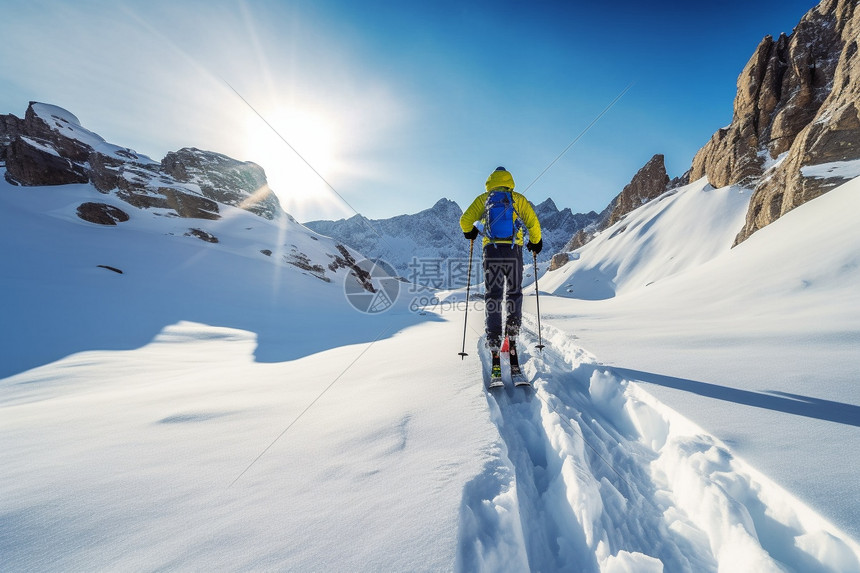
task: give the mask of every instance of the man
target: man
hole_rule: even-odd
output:
[[[542,250],[542,244],[540,223],[530,203],[519,193],[513,191],[515,185],[511,174],[503,167],[499,167],[489,175],[486,184],[486,192],[478,196],[461,216],[460,225],[465,237],[472,242],[480,233],[475,223],[481,221],[483,228],[483,267],[486,291],[486,341],[492,355],[491,386],[501,385],[500,351],[502,346],[502,310],[506,311],[504,335],[507,339],[512,378],[514,382],[528,383],[520,370],[516,349],[516,337],[520,329],[522,310],[523,247],[524,238],[523,227],[527,229],[529,237],[526,247],[536,255]]]

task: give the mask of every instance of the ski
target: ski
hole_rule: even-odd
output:
[[[511,377],[512,381],[515,387],[521,386],[525,387],[526,386],[531,387],[531,383],[525,375],[519,369],[513,370],[512,368]]]
[[[491,389],[504,387],[504,383],[502,377],[497,377],[499,378],[491,378],[490,384],[487,387]]]
[[[506,336],[504,345],[509,355],[509,360],[511,372],[511,378],[515,387],[520,386],[526,386],[531,387],[531,383],[521,370],[519,363],[518,355],[515,341],[509,340]]]

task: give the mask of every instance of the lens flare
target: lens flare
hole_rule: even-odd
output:
[[[276,193],[284,209],[300,220],[311,205],[332,202],[332,193],[320,176],[326,177],[338,170],[337,141],[333,124],[321,115],[307,110],[280,108],[268,112],[260,110],[266,121],[251,115],[245,125],[246,155],[265,169],[270,188]],[[285,144],[281,137],[293,147],[295,151]]]

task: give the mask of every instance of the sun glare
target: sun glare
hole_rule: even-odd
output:
[[[282,108],[270,113],[260,111],[265,121],[253,114],[246,123],[246,158],[260,165],[265,169],[270,188],[275,192],[285,210],[301,220],[306,220],[307,216],[315,211],[341,211],[340,202],[320,176],[329,181],[337,168],[337,140],[333,123],[319,114],[303,110]]]

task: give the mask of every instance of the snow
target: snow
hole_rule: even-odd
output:
[[[189,221],[136,210],[87,186],[24,189],[0,183],[0,239],[7,254],[0,280],[4,299],[17,301],[2,308],[0,400],[0,566],[1,570],[316,569],[321,567],[390,570],[445,569],[454,563],[463,483],[479,471],[495,444],[489,421],[476,410],[483,400],[475,363],[436,365],[431,355],[417,361],[414,350],[423,345],[443,347],[462,327],[433,328],[440,318],[407,312],[404,303],[379,316],[358,313],[346,302],[342,276],[328,284],[278,260],[277,245],[286,253],[295,245],[316,261],[331,244],[289,220],[282,227],[238,209],[222,208],[222,221]],[[132,213],[130,222],[106,228],[79,220],[73,212],[81,200],[108,200]],[[220,237],[217,246],[183,235],[189,226],[199,226]],[[121,275],[96,267],[106,263],[125,271]],[[271,258],[258,252],[262,246],[276,249]]]
[[[849,459],[860,459],[860,404],[856,394],[858,327],[860,323],[860,234],[850,215],[860,209],[860,180],[854,180],[796,209],[730,251],[727,246],[716,256],[643,288],[633,289],[606,301],[575,300],[579,291],[567,292],[565,285],[577,285],[596,268],[639,266],[639,274],[659,273],[672,245],[644,259],[637,245],[611,251],[606,246],[613,229],[579,251],[581,259],[541,278],[540,285],[568,298],[541,297],[544,323],[577,335],[577,342],[594,353],[617,375],[635,381],[667,406],[683,413],[748,461],[856,539],[860,532],[856,517],[860,512],[860,483]],[[726,225],[722,241],[728,241],[738,221],[715,218],[704,225]],[[654,224],[654,232],[661,235],[675,225],[668,212]],[[714,245],[702,240],[694,245],[709,253]],[[708,218],[707,211],[696,211],[697,218]],[[681,193],[699,193],[694,185]],[[635,223],[643,213],[630,214]]]
[[[618,376],[576,345],[572,336],[553,327],[544,327],[544,341],[549,346],[541,356],[534,353],[536,321],[528,319],[521,360],[535,382],[533,394],[509,387],[487,396],[492,416],[505,443],[503,462],[489,466],[464,492],[463,522],[471,543],[461,549],[459,569],[463,570],[682,571],[754,570],[857,571],[857,545],[810,509],[732,453],[729,447],[683,416],[659,402],[636,383]],[[814,549],[804,543],[808,539],[828,540]],[[490,360],[485,351],[481,356],[486,365]]]
[[[425,312],[409,311],[414,294],[406,287],[391,310],[370,316],[353,310],[344,294],[345,269],[327,273],[330,283],[287,263],[294,253],[325,262],[335,243],[287,219],[273,222],[222,205],[220,221],[187,220],[134,208],[87,185],[22,189],[0,180],[0,242],[5,253],[0,282],[4,300],[0,341],[0,570],[170,570],[601,571],[860,571],[856,521],[859,485],[851,462],[859,453],[856,391],[858,235],[846,215],[857,211],[859,179],[804,205],[730,250],[750,194],[745,189],[712,189],[701,180],[645,205],[579,251],[579,259],[540,278],[543,352],[537,353],[537,318],[527,312],[520,344],[521,362],[535,388],[513,388],[505,365],[506,388],[489,392],[479,302],[474,302],[466,328],[466,361],[458,357],[464,329],[460,292]],[[129,211],[131,220],[109,228],[76,218],[76,205],[96,199]],[[194,226],[220,238],[215,245],[185,235]]]
[[[811,178],[819,178],[823,179],[832,178],[851,179],[856,177],[860,177],[860,158],[855,160],[831,162],[821,164],[805,166],[801,168],[801,172],[804,177]]]
[[[705,263],[728,249],[743,224],[751,193],[748,189],[736,187],[714,189],[703,179],[671,191],[638,209],[598,235],[586,248],[588,255],[580,254],[581,259],[557,272],[546,275],[539,283],[543,290],[566,296],[589,300],[601,300],[637,290],[685,270]],[[563,269],[577,269],[573,274]]]
[[[146,156],[138,154],[132,150],[108,143],[99,135],[83,127],[77,117],[70,112],[58,106],[36,102],[31,105],[35,115],[44,121],[52,130],[60,132],[64,136],[89,146],[103,155],[113,156],[126,161],[130,155],[134,157],[136,162],[143,164],[157,164],[159,163]],[[55,150],[45,150],[55,155]]]
[[[25,136],[21,136],[21,140],[22,140],[32,147],[33,147],[48,154],[56,157],[60,157],[59,153],[56,150],[33,139]]]
[[[789,151],[785,151],[777,156],[776,158],[772,158],[768,150],[764,149],[759,152],[759,157],[763,160],[762,171],[766,173],[775,169],[782,164],[789,155]]]

